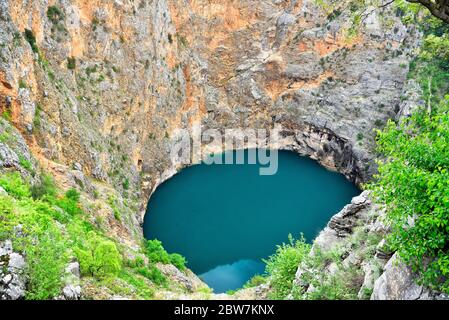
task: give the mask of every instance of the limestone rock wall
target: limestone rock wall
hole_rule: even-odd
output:
[[[63,187],[75,186],[83,191],[83,197],[91,199],[100,192],[100,209],[90,211],[93,216],[112,216],[107,200],[112,193],[126,215],[121,223],[108,219],[110,234],[132,247],[142,236],[140,225],[148,198],[157,185],[181,168],[174,165],[170,156],[171,136],[176,128],[191,128],[198,122],[205,128],[282,128],[283,140],[277,147],[294,150],[315,159],[328,168],[341,172],[357,184],[366,181],[375,170],[373,163],[374,129],[382,127],[386,120],[408,112],[410,105],[403,102],[403,94],[409,62],[420,40],[420,34],[411,26],[404,26],[391,10],[374,11],[364,22],[359,34],[348,36],[350,11],[327,12],[315,6],[313,0],[157,0],[0,0],[0,112],[10,120],[1,124],[0,131],[12,124],[20,132],[19,145],[0,143],[0,171],[21,166],[13,148],[21,148],[32,164],[52,173]],[[340,223],[333,218],[329,228]]]
[[[333,17],[317,8],[312,1],[202,1],[169,0],[163,1],[81,1],[77,0],[45,1],[1,0],[0,66],[2,111],[10,108],[14,124],[21,130],[37,157],[79,168],[85,175],[109,183],[119,190],[126,179],[132,187],[133,200],[143,208],[160,175],[173,166],[169,158],[170,136],[175,128],[188,128],[197,120],[206,128],[272,128],[275,124],[304,131],[297,137],[297,145],[305,155],[311,155],[326,166],[341,171],[354,181],[363,182],[372,172],[373,129],[380,126],[398,111],[411,53],[420,36],[410,27],[406,27],[389,11],[374,12],[366,21],[362,31],[355,37],[347,37],[349,11]],[[34,52],[23,36],[25,29],[32,30],[39,53]],[[55,17],[48,16],[48,7],[56,7],[61,13]]]

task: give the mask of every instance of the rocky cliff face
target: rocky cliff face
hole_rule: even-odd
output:
[[[401,110],[410,54],[419,42],[419,34],[411,27],[406,27],[389,11],[376,11],[367,17],[360,32],[348,37],[350,11],[325,12],[309,0],[238,1],[190,0],[136,1],[132,0],[96,1],[69,0],[51,1],[0,0],[0,108],[19,132],[28,152],[23,151],[36,166],[52,173],[62,187],[76,186],[88,202],[99,193],[103,206],[91,214],[107,217],[109,234],[131,246],[142,237],[140,227],[148,198],[159,183],[178,170],[170,156],[171,136],[176,128],[190,128],[199,123],[205,128],[282,128],[283,140],[278,147],[292,150],[315,159],[328,168],[339,171],[358,184],[365,181],[373,174],[373,129],[380,127]],[[11,147],[0,143],[0,169],[15,167],[20,169],[20,162]],[[122,222],[114,221],[113,212],[106,200],[112,193],[126,215]]]

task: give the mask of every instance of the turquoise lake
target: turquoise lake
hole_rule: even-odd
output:
[[[343,175],[327,170],[312,160],[287,151],[280,151],[278,171],[274,176],[259,176],[260,164],[226,165],[197,165],[185,169],[158,187],[149,202],[144,222],[144,234],[147,239],[160,239],[167,251],[179,253],[186,257],[190,269],[198,275],[217,293],[238,289],[255,274],[263,274],[265,266],[262,260],[274,253],[277,245],[288,241],[288,233],[298,239],[302,233],[310,243],[333,215],[342,209],[352,198],[360,193],[356,186],[347,180]]]

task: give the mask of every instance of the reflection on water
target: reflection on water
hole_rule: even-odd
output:
[[[302,232],[307,240],[311,241],[326,224],[331,216],[336,213],[359,192],[355,186],[338,173],[327,171],[316,162],[289,152],[279,152],[279,171],[274,176],[259,176],[260,165],[198,165],[184,170],[158,187],[149,202],[144,223],[144,231],[146,239],[160,239],[168,252],[176,252],[185,256],[188,262],[187,267],[200,276],[217,292],[238,289],[255,274],[264,272],[261,261],[277,251],[275,246],[288,241],[289,232],[297,239]]]
[[[216,293],[221,293],[241,287],[247,282],[247,280],[256,274],[262,274],[265,268],[264,263],[253,260],[241,260],[231,264],[221,265],[199,276],[206,283],[213,288]]]

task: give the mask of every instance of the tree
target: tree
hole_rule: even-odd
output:
[[[405,11],[407,11],[415,15],[423,8],[427,8],[430,14],[431,15],[449,24],[449,0],[344,0],[340,1],[330,0],[314,0],[317,4],[330,13],[336,10],[341,10],[341,8],[350,8],[353,15],[353,24],[357,26],[362,22],[370,15],[377,10],[383,9],[394,5],[395,7]]]
[[[424,6],[436,17],[442,20],[447,23],[449,23],[449,0],[407,0],[407,2],[416,4],[420,4]]]
[[[449,202],[449,96],[435,106],[431,115],[424,111],[419,111],[399,124],[390,121],[385,130],[378,134],[378,150],[384,155],[385,160],[379,162],[379,172],[374,183],[370,187],[373,191],[378,203],[383,203],[387,210],[386,218],[391,228],[391,233],[388,238],[388,242],[392,249],[397,251],[400,257],[418,273],[420,282],[434,289],[449,293],[449,218],[448,214]]]

